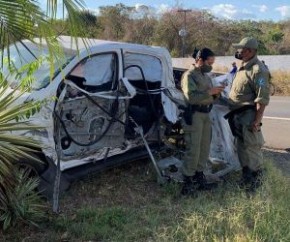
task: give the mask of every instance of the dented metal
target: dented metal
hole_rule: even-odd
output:
[[[109,158],[127,153],[145,145],[150,156],[159,172],[158,176],[169,177],[178,181],[182,180],[180,169],[182,161],[172,156],[156,161],[149,146],[153,144],[168,144],[169,149],[179,149],[177,144],[168,142],[167,126],[180,122],[180,114],[179,105],[185,105],[182,92],[177,88],[172,74],[173,70],[169,53],[165,48],[90,39],[86,47],[80,38],[78,42],[79,53],[77,55],[77,47],[69,36],[60,36],[58,40],[66,52],[73,56],[62,70],[47,84],[45,80],[38,80],[37,88],[22,96],[21,102],[29,100],[44,101],[40,111],[31,117],[29,121],[33,124],[44,126],[43,130],[22,133],[33,137],[41,142],[43,154],[56,166],[59,155],[60,163],[60,170],[64,171],[88,164],[106,163]],[[213,135],[209,160],[211,165],[222,164],[223,168],[217,172],[212,171],[210,165],[207,174],[213,173],[223,175],[239,166],[233,144],[234,140],[227,124],[223,117],[227,110],[225,105],[217,103],[212,111]],[[212,80],[218,83],[229,77],[225,76]],[[135,130],[136,126],[134,121],[142,131],[142,135]],[[27,42],[28,48],[35,45]],[[227,95],[226,91],[223,95],[226,101]],[[43,78],[48,77],[42,74]]]
[[[44,80],[36,80],[37,84],[31,92],[24,95],[22,101],[28,100],[45,101],[38,113],[31,117],[29,121],[33,124],[42,125],[44,128],[38,132],[24,133],[39,140],[42,144],[42,150],[45,156],[57,165],[57,158],[56,147],[59,147],[60,168],[62,171],[79,166],[104,160],[117,155],[123,154],[135,148],[144,146],[144,140],[134,131],[135,127],[128,117],[132,117],[144,131],[144,135],[150,144],[162,140],[164,135],[159,132],[158,123],[163,117],[174,124],[179,118],[179,111],[176,102],[182,102],[183,96],[175,87],[172,72],[171,57],[165,48],[90,39],[85,43],[78,38],[78,48],[74,41],[69,36],[60,36],[58,40],[63,49],[71,56],[63,69],[48,83]],[[33,43],[25,41],[26,46],[37,49]],[[40,78],[47,78],[43,68],[43,72],[36,75]],[[59,128],[59,135],[55,133],[56,128]],[[41,51],[34,54],[46,53],[46,51]]]

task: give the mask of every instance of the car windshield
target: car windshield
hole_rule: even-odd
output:
[[[50,76],[50,64],[47,60],[48,53],[48,49],[44,46],[43,47],[39,47],[32,43],[25,43],[25,46],[19,43],[18,44],[10,46],[9,51],[10,59],[13,63],[14,67],[18,70],[23,66],[27,64],[31,63],[39,59],[43,59],[40,66],[33,74],[34,79],[31,85],[31,90],[38,90],[43,88],[47,86],[52,78],[54,78],[67,63],[75,56],[74,53],[65,53],[65,57],[60,62],[55,64],[53,76]],[[11,88],[15,88],[15,87],[19,86],[20,82],[25,78],[26,74],[25,72],[21,78],[16,78],[16,74],[11,74],[7,64],[3,66],[2,72],[4,76],[7,80]],[[8,58],[8,53],[6,48],[3,53],[4,55],[4,60]]]

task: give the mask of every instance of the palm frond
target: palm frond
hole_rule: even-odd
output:
[[[26,122],[17,122],[19,123],[0,124],[0,134],[1,132],[12,131],[10,132],[17,131],[21,131],[36,130],[43,129],[43,126],[39,126],[31,125],[30,123]]]
[[[0,137],[1,147],[5,146],[4,142],[5,143],[9,143],[17,146],[18,144],[19,146],[32,147],[39,148],[39,143],[33,139],[25,136],[19,136],[6,134],[1,134]]]
[[[22,105],[18,105],[7,110],[1,110],[0,108],[0,123],[3,123],[11,121],[18,119],[20,119],[24,117],[29,117],[26,115],[29,115],[36,112],[34,111],[37,111],[32,109],[39,109],[39,104],[37,103],[25,103]]]
[[[11,187],[14,189],[8,188],[4,188],[0,182],[0,220],[3,224],[3,228],[4,230],[20,221],[36,225],[36,221],[41,220],[44,216],[44,206],[35,190],[38,184],[38,179],[34,178],[32,179],[29,175],[29,170],[22,170],[15,169],[13,172],[15,179],[16,183]]]
[[[35,29],[37,25],[45,25],[49,28],[49,24],[46,20],[46,17],[39,7],[36,2],[24,0],[13,0],[15,1],[0,0],[0,39],[1,61],[1,67],[3,67],[3,56],[4,48],[10,46],[8,45],[13,44],[17,41],[21,41],[23,39],[29,39],[33,41],[33,38],[35,34]],[[8,59],[10,59],[9,48],[7,52]]]
[[[82,33],[83,29],[79,20],[79,16],[77,13],[85,8],[85,2],[82,0],[62,0],[61,2],[56,0],[47,0],[47,9],[46,14],[41,10],[36,1],[30,0],[13,0],[15,1],[0,0],[0,57],[1,64],[0,68],[3,68],[4,58],[4,50],[7,46],[6,56],[10,63],[10,54],[9,50],[12,44],[18,41],[33,55],[34,55],[25,44],[22,40],[25,39],[29,40],[35,43],[34,38],[36,37],[40,39],[40,45],[45,44],[49,50],[49,59],[51,63],[51,73],[53,73],[53,64],[57,63],[57,59],[63,55],[57,52],[55,37],[59,35],[54,28],[52,23],[57,19],[57,11],[62,10],[64,18],[64,13],[67,13],[68,23],[68,33],[72,36],[76,37]],[[20,57],[20,53],[16,45],[14,45],[19,55]]]

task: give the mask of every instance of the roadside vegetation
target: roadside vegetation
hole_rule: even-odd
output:
[[[179,197],[180,185],[173,183],[161,187],[157,185],[154,171],[150,163],[143,161],[105,172],[95,177],[91,177],[74,185],[64,196],[61,201],[61,214],[57,216],[48,212],[46,217],[39,225],[39,229],[31,226],[24,226],[9,230],[0,237],[3,241],[165,241],[278,241],[290,241],[289,229],[290,225],[289,217],[290,213],[289,207],[290,189],[289,177],[284,177],[269,159],[266,164],[267,172],[264,186],[258,190],[256,194],[249,194],[238,188],[235,182],[238,178],[237,173],[234,172],[226,178],[226,182],[221,183],[217,190],[209,192],[197,192],[196,197]]]
[[[101,6],[98,14],[88,10],[80,12],[80,19],[83,30],[82,36],[90,38],[95,38],[108,40],[121,41],[151,45],[157,45],[166,47],[170,52],[173,57],[182,57],[182,37],[178,34],[184,25],[184,13],[177,11],[182,6],[175,6],[172,10],[161,13],[154,12],[149,6],[143,5],[137,8],[119,3],[115,5],[109,5]],[[233,55],[235,52],[231,45],[239,41],[246,36],[252,36],[258,39],[259,43],[259,53],[265,55],[290,54],[290,19],[278,22],[269,21],[237,20],[221,19],[216,17],[205,10],[199,10],[193,9],[186,14],[186,24],[187,35],[185,41],[185,56],[191,56],[195,47],[200,48],[206,46],[210,47],[218,56],[229,55]],[[57,30],[66,36],[70,33],[66,30],[67,18],[55,21],[54,25]]]
[[[24,92],[29,90],[30,86],[34,79],[33,74],[36,69],[44,63],[37,62],[21,67],[14,65],[14,59],[10,57],[10,47],[18,41],[26,48],[28,48],[22,40],[27,39],[32,41],[36,37],[43,38],[48,46],[49,52],[46,57],[50,64],[51,76],[54,72],[54,65],[59,64],[62,57],[60,49],[54,37],[59,34],[54,27],[53,23],[56,18],[56,11],[66,12],[67,19],[66,29],[70,35],[75,36],[80,33],[82,28],[78,24],[79,16],[78,12],[85,6],[83,0],[65,0],[61,1],[47,0],[47,9],[46,14],[35,1],[17,0],[15,1],[0,1],[0,102],[0,217],[0,229],[5,230],[12,226],[14,228],[22,224],[36,224],[44,216],[44,209],[43,202],[36,191],[38,183],[36,175],[38,171],[35,167],[40,167],[41,162],[36,157],[32,155],[40,146],[39,142],[32,139],[27,136],[22,136],[20,132],[34,132],[41,128],[28,124],[26,118],[36,113],[42,104],[35,102],[19,101]],[[15,79],[12,90],[7,82],[7,75],[12,75]],[[19,52],[17,45],[15,49]],[[17,87],[19,83],[23,84]],[[33,165],[34,169],[28,169],[32,167]],[[10,69],[10,73],[6,72]]]
[[[275,95],[288,96],[290,95],[290,71],[273,71],[272,73],[271,71],[272,77],[272,83],[274,84],[275,88]]]
[[[26,136],[21,136],[21,132],[27,132],[39,129],[40,127],[29,125],[26,121],[26,117],[33,115],[38,108],[38,104],[34,102],[28,102],[17,104],[18,100],[22,93],[20,88],[7,95],[9,87],[0,75],[0,163],[0,226],[4,229],[19,223],[33,223],[44,215],[41,211],[41,202],[39,196],[35,193],[35,189],[38,183],[37,178],[31,178],[31,170],[27,167],[33,163],[41,163],[38,159],[30,154],[39,148],[38,142]]]
[[[30,87],[30,84],[33,79],[33,74],[40,64],[36,62],[29,65],[23,66],[21,70],[17,70],[10,66],[11,70],[10,75],[15,76],[14,90],[12,89],[0,70],[0,165],[0,227],[5,230],[11,227],[29,223],[34,224],[43,218],[44,214],[44,209],[43,202],[36,191],[38,183],[37,173],[44,164],[34,155],[40,147],[40,143],[28,136],[24,136],[21,134],[38,131],[43,127],[37,125],[33,125],[27,122],[27,118],[35,114],[39,109],[42,103],[34,101],[24,101],[23,96]],[[24,73],[28,73],[24,79],[22,77]]]

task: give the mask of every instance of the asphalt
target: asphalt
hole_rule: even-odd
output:
[[[265,146],[276,149],[286,149],[290,151],[290,97],[272,96],[269,105],[267,106],[264,114],[262,131],[265,139]]]

